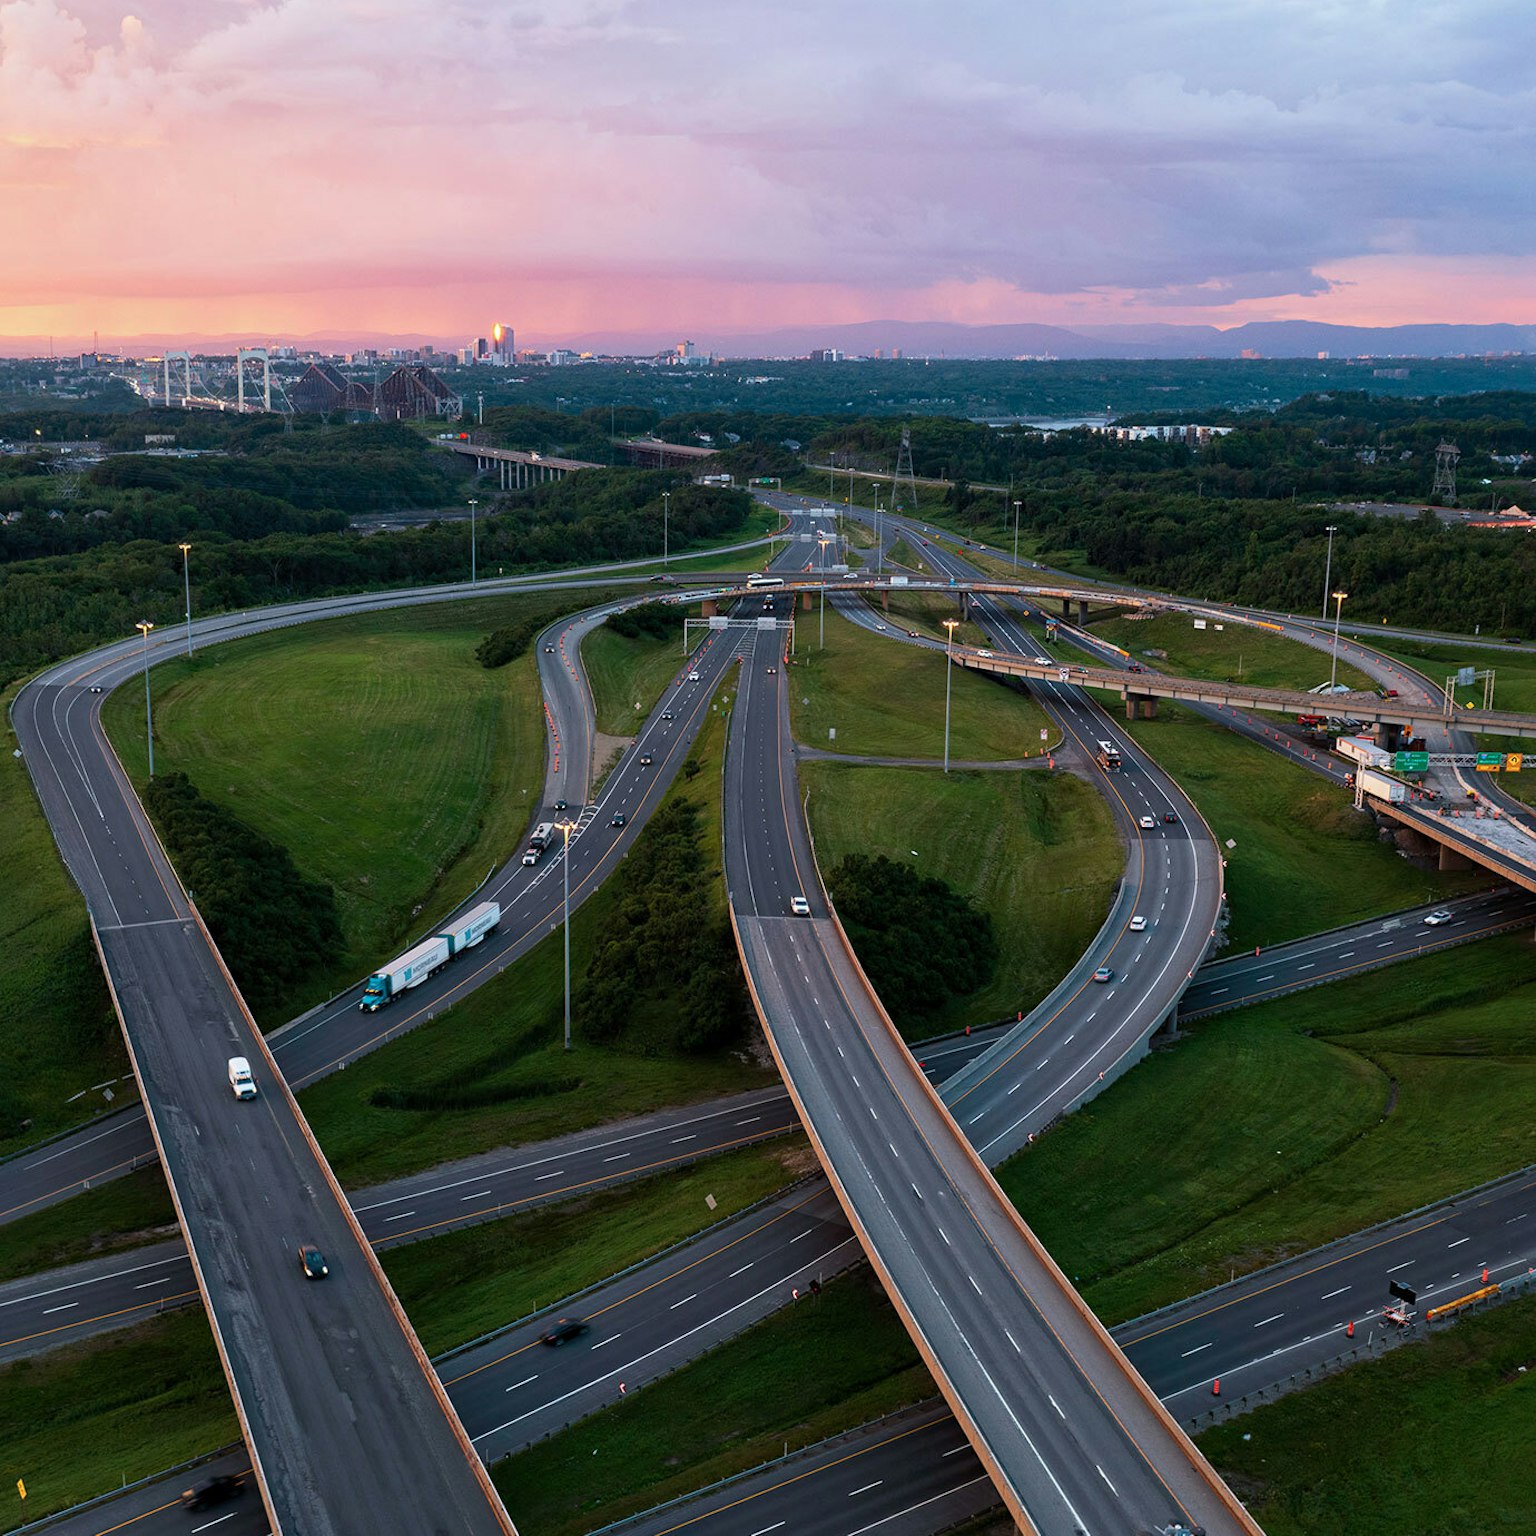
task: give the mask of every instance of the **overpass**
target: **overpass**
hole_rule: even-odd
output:
[[[1093,666],[957,646],[951,651],[954,663],[976,671],[1116,692],[1125,700],[1127,718],[1152,718],[1159,700],[1291,715],[1324,713],[1355,718],[1393,740],[1400,731],[1445,730],[1536,738],[1536,713],[1456,708],[1453,714],[1439,698],[1384,697],[1372,690],[1319,695],[1304,690],[1261,687],[1224,681],[1173,676],[1136,667]],[[856,576],[825,578],[807,575],[783,582],[784,591],[810,596],[822,590],[879,594],[887,601],[891,592],[953,594],[965,614],[976,596],[1018,597],[1036,602],[1059,601],[1065,616],[1075,607],[1081,619],[1091,603],[1176,612],[1280,632],[1284,627],[1225,610],[1158,597],[1099,588],[976,580],[873,579]],[[721,601],[766,592],[762,586],[741,584],[689,596],[710,606]]]
[[[630,461],[640,467],[663,468],[691,468],[715,456],[719,450],[702,446],[670,443],[656,438],[640,438],[619,441],[617,445]]]
[[[521,490],[538,484],[561,479],[576,471],[608,467],[591,462],[548,456],[537,452],[490,447],[460,440],[452,440],[439,443],[451,451],[475,460],[477,472],[484,473],[494,468],[498,474],[499,488],[503,490]]]

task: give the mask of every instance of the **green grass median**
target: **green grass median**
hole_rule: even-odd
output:
[[[380,1257],[428,1352],[437,1354],[562,1300],[703,1231],[780,1190],[816,1166],[803,1135],[796,1134],[670,1170],[646,1179],[384,1252]],[[443,1373],[451,1381],[455,1371],[450,1363]]]
[[[582,655],[593,697],[597,730],[610,735],[634,736],[662,693],[685,664],[679,639],[631,639],[603,625],[593,630],[582,644]]]
[[[819,615],[814,612],[797,614],[796,651],[787,676],[794,736],[805,745],[856,755],[902,756],[941,761],[944,747],[946,663],[940,655],[855,626],[829,608],[825,617],[826,647],[818,645]],[[1043,729],[1053,741],[1059,734],[1030,696],[984,675],[954,668],[950,706],[951,760],[1008,760],[1041,755]]]
[[[1038,771],[935,771],[807,762],[800,768],[821,868],[828,870],[849,853],[881,854],[943,879],[990,914],[998,943],[998,968],[991,982],[974,993],[955,997],[943,1016],[926,1022],[924,1034],[989,1022],[1032,1008],[1079,958],[1102,923],[1123,868],[1123,852],[1106,805],[1090,786],[1067,774]]]
[[[180,1235],[164,1175],[156,1164],[0,1225],[0,1281],[142,1246]]]
[[[808,1297],[664,1380],[632,1395],[567,1431],[495,1466],[492,1474],[515,1523],[542,1536],[578,1536],[608,1522],[710,1483],[932,1394],[932,1380],[869,1270],[828,1283],[820,1297]]]

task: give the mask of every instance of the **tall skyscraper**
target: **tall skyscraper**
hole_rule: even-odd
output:
[[[493,365],[512,366],[514,361],[515,347],[514,333],[512,328],[497,321],[492,327],[490,360]]]

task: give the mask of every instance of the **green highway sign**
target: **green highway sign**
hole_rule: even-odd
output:
[[[1429,755],[1427,751],[1400,751],[1393,754],[1392,769],[1397,772],[1426,772],[1429,767]]]
[[[1504,762],[1504,754],[1496,752],[1491,753],[1481,752],[1476,755],[1476,768],[1491,768],[1502,769]]]

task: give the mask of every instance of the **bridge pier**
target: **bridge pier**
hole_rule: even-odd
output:
[[[799,605],[802,611],[810,612],[813,607],[813,594],[809,591],[805,591],[800,594],[800,601]]]
[[[959,610],[959,615],[962,622],[970,620],[971,594],[967,589],[962,589],[958,592]]]
[[[1126,719],[1132,721],[1140,719],[1154,719],[1158,717],[1158,700],[1154,696],[1132,693],[1128,691],[1124,694]]]
[[[890,591],[888,588],[882,590],[880,594],[881,600],[881,607],[884,612],[889,613],[890,607]]]
[[[1458,870],[1472,867],[1472,860],[1466,855],[1441,842],[1438,846],[1438,867],[1440,871]]]
[[[1377,723],[1375,733],[1377,743],[1384,751],[1398,751],[1405,728],[1400,724],[1382,721]]]
[[[719,606],[717,600],[712,598],[706,598],[701,601],[701,616],[708,619],[719,615]]]
[[[1079,627],[1084,627],[1087,623],[1089,611],[1089,605],[1087,600],[1079,600],[1077,604],[1078,615],[1077,620]]]

